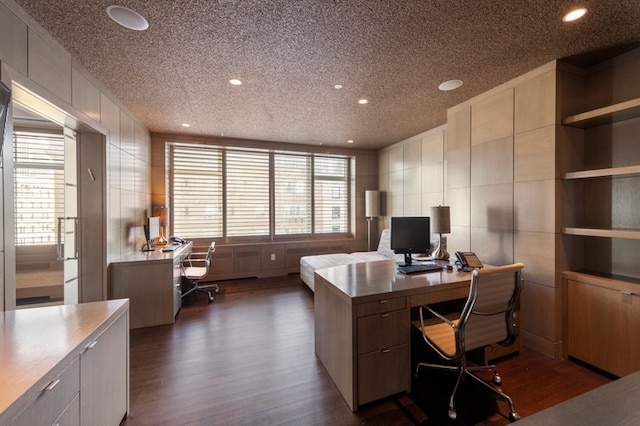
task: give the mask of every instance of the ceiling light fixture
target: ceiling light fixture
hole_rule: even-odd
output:
[[[343,88],[343,85],[339,84],[335,84],[337,85],[334,85],[334,89],[337,89],[338,90]]]
[[[236,86],[242,85],[242,81],[241,81],[238,79],[232,79],[228,81],[230,82],[229,83]]]
[[[106,12],[111,19],[120,25],[131,30],[141,31],[146,30],[149,26],[148,21],[141,15],[137,12],[125,7],[116,5],[107,6]]]
[[[581,18],[586,15],[588,9],[584,8],[579,8],[573,10],[568,13],[562,18],[563,22],[572,22],[577,20]]]
[[[182,123],[181,126],[187,128],[191,127],[192,126],[188,123]]]
[[[448,91],[456,89],[462,86],[463,82],[460,80],[455,79],[453,80],[449,80],[442,83],[438,86],[439,90],[444,91]]]
[[[351,144],[354,143],[354,140],[347,140],[347,143]]]
[[[369,101],[366,99],[360,99],[358,102],[359,104],[364,105],[368,103]]]

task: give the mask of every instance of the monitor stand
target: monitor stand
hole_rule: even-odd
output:
[[[410,266],[412,263],[412,253],[404,253],[404,263],[400,264],[397,265],[399,266]]]
[[[144,252],[148,252],[155,251],[155,249],[151,244],[151,240],[147,240],[146,248],[145,246],[142,250]]]

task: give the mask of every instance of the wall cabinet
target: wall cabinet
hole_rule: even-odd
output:
[[[572,158],[565,161],[573,167],[560,175],[567,199],[565,223],[562,230],[569,270],[562,274],[566,300],[564,307],[566,322],[564,329],[567,354],[618,376],[622,376],[640,369],[640,264],[637,260],[640,249],[640,216],[637,212],[640,201],[640,152],[637,139],[640,132],[640,80],[627,78],[624,85],[612,84],[626,74],[637,75],[640,70],[640,49],[636,49],[586,70],[571,99],[581,99],[584,105],[583,111],[564,118],[562,123],[570,136],[566,142],[571,145]]]
[[[108,301],[38,308],[7,312],[0,318],[0,376],[3,388],[0,398],[0,424],[5,425],[118,425],[129,411],[129,304],[127,300]]]

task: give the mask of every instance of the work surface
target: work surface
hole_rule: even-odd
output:
[[[343,265],[317,270],[315,273],[331,284],[332,289],[339,290],[338,294],[345,302],[354,304],[373,300],[377,300],[386,295],[397,297],[412,297],[412,306],[417,306],[422,303],[419,296],[426,294],[431,295],[430,302],[467,297],[472,273],[454,270],[412,274],[401,274],[397,272],[396,263],[392,260]]]

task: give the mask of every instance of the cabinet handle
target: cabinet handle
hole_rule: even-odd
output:
[[[92,342],[86,347],[87,350],[92,349],[97,345],[98,341],[97,340]]]
[[[388,300],[386,299],[382,300],[380,300],[379,303],[381,304],[388,303]]]
[[[380,315],[381,318],[385,318],[389,316],[389,315],[388,313],[384,313]]]
[[[390,352],[390,349],[384,349],[380,351],[382,352],[380,353],[385,354]]]
[[[51,391],[59,384],[60,380],[61,379],[56,379],[51,382],[45,387],[44,391]]]

